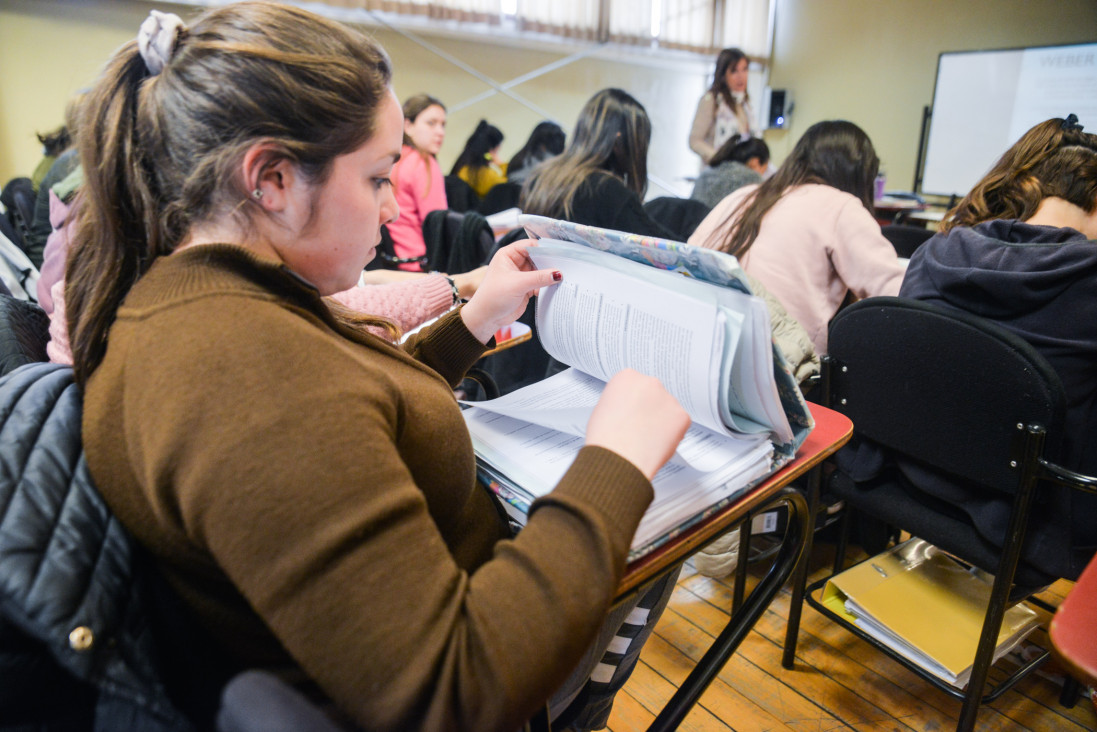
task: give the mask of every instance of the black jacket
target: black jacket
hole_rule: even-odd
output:
[[[99,496],[89,475],[81,443],[82,398],[69,367],[37,363],[21,367],[0,381],[0,595],[0,729],[73,729],[179,732],[193,728],[169,698],[157,660],[165,658],[153,635],[151,618],[156,617],[139,549]]]
[[[899,296],[930,302],[945,308],[964,311],[990,320],[1030,342],[1060,376],[1066,395],[1066,414],[1060,452],[1051,456],[1058,464],[1089,474],[1097,474],[1097,244],[1074,229],[1035,226],[1012,220],[997,220],[971,227],[958,227],[927,240],[912,256]],[[1057,486],[1043,486],[1035,499],[1021,562],[1060,577],[1076,578],[1097,549],[1097,497]],[[960,508],[975,531],[986,541],[1001,547],[1011,507],[1008,497],[956,481],[912,461],[895,459],[894,466],[869,444],[839,452],[839,464],[855,483],[870,484],[896,467],[895,477],[908,489]],[[933,353],[926,358],[947,358],[949,354]]]
[[[665,238],[675,240],[680,238],[676,233],[653,219],[645,210],[639,197],[615,176],[605,173],[598,173],[587,178],[577,189],[571,204],[571,213],[568,217],[556,216],[577,223],[646,236]]]

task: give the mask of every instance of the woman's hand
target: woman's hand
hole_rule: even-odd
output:
[[[650,480],[673,454],[690,424],[690,417],[673,396],[669,394],[658,380],[626,368],[613,376],[607,384],[589,420],[586,433],[586,444],[599,446],[611,450],[632,463]]]
[[[562,277],[558,271],[546,270],[536,270],[527,253],[527,248],[533,244],[529,240],[509,245],[499,250],[489,264],[475,295],[461,310],[461,316],[467,328],[482,343],[486,343],[499,328],[512,323],[523,313],[529,300],[540,288],[559,282]]]

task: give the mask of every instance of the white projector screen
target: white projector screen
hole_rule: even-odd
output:
[[[1041,121],[1074,113],[1089,132],[1097,132],[1097,43],[1017,49],[942,53],[939,58],[933,104],[920,189],[922,193],[938,195],[965,195],[1003,153],[1027,130]]]

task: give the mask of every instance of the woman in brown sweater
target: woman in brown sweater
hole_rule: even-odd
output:
[[[451,387],[482,353],[495,330],[518,316],[530,296],[559,274],[533,270],[522,244],[500,251],[473,300],[403,347],[370,331],[386,321],[352,315],[323,297],[351,286],[374,253],[381,225],[398,215],[388,177],[401,148],[402,114],[390,87],[390,62],[379,47],[345,27],[290,6],[251,1],[212,10],[186,29],[176,16],[153,12],[137,40],[118,51],[91,93],[80,155],[87,175],[81,219],[68,263],[66,292],[76,373],[85,390],[84,439],[90,472],[114,512],[152,554],[168,581],[203,626],[236,662],[313,684],[343,713],[365,729],[515,730],[563,687],[603,626],[634,530],[652,497],[650,478],[672,453],[689,420],[655,380],[625,371],[611,382],[589,425],[586,446],[554,492],[534,505],[527,526],[511,541],[495,504],[475,482],[472,448]]]

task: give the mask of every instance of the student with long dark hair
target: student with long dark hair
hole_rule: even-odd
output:
[[[408,98],[403,105],[404,122],[403,143],[400,159],[394,167],[391,178],[400,212],[399,218],[386,226],[393,243],[395,256],[402,258],[422,257],[427,253],[422,226],[427,214],[433,211],[447,208],[444,179],[436,157],[445,139],[446,110],[441,101],[427,94],[419,94]],[[419,264],[404,264],[399,268],[408,271],[421,271]]]
[[[747,90],[749,61],[745,53],[737,48],[725,48],[717,56],[712,84],[699,100],[689,138],[690,148],[698,154],[706,165],[711,165],[711,159],[727,140],[737,133],[742,137],[757,136],[758,132]]]
[[[810,126],[775,175],[758,186],[744,186],[718,204],[690,238],[689,243],[725,251],[738,257],[743,268],[769,290],[807,331],[818,354],[826,354],[827,324],[850,293],[856,298],[897,294],[905,269],[873,216],[873,183],[880,164],[870,140],[860,128],[848,121],[823,121]]]
[[[570,143],[564,153],[546,162],[534,171],[523,186],[519,207],[524,212],[643,235],[676,238],[674,234],[646,214],[641,203],[647,187],[647,156],[651,130],[650,121],[644,108],[637,100],[623,90],[610,88],[598,92],[583,106]]]
[[[769,162],[770,152],[766,143],[761,138],[749,137],[744,139],[737,133],[721,147],[710,161],[710,165],[701,172],[696,181],[690,197],[704,203],[711,208],[716,206],[721,200],[736,190],[746,185],[761,183]]]
[[[504,136],[500,129],[481,119],[451,169],[451,174],[460,178],[470,185],[479,197],[483,198],[492,187],[508,179],[497,157],[499,148],[503,141]]]
[[[535,126],[524,146],[510,159],[507,169],[507,182],[522,184],[535,166],[562,153],[565,149],[566,135],[563,129],[556,123],[549,121],[543,121]]]
[[[499,508],[476,480],[472,446],[452,389],[499,327],[514,320],[534,293],[560,277],[533,269],[523,243],[500,250],[472,301],[400,346],[370,328],[392,329],[382,318],[355,316],[322,298],[354,285],[380,240],[380,225],[398,216],[389,175],[400,152],[404,118],[391,88],[391,64],[382,50],[358,32],[289,5],[254,1],[211,9],[187,29],[176,16],[153,12],[137,38],[116,53],[90,95],[79,143],[86,182],[65,285],[76,376],[84,392],[83,440],[90,473],[113,512],[142,545],[198,622],[237,664],[270,670],[329,701],[361,727],[380,730],[441,729],[513,730],[559,695],[604,626],[636,526],[652,498],[651,476],[669,458],[690,420],[655,380],[626,370],[611,380],[588,426],[586,445],[555,491],[534,504],[527,525],[512,541]],[[583,705],[601,692],[578,695]]]

